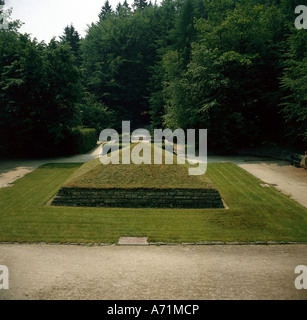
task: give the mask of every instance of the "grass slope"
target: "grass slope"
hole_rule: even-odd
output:
[[[164,150],[155,148],[162,156],[162,164],[144,164],[135,165],[134,163],[128,164],[113,164],[103,165],[98,158],[86,163],[69,178],[63,186],[69,188],[121,188],[125,189],[130,188],[149,188],[156,189],[179,188],[215,188],[206,176],[192,176],[188,174],[189,165],[185,164],[177,164],[177,158],[174,154],[169,154]],[[143,144],[144,150],[150,151],[152,163],[154,158],[154,147],[148,144]],[[165,164],[165,155],[172,158],[175,165]],[[118,153],[119,159],[122,159],[122,150],[118,150],[113,153],[113,159]],[[136,145],[131,145],[131,150],[135,149]]]
[[[97,243],[116,243],[120,236],[148,236],[150,242],[169,242],[224,241],[307,241],[307,209],[281,193],[274,188],[262,188],[258,180],[235,164],[208,164],[207,176],[217,187],[230,209],[199,210],[181,209],[123,209],[55,207],[45,205],[68,178],[81,167],[81,164],[50,164],[41,167],[16,182],[13,187],[0,189],[0,241],[17,242]]]
[[[202,176],[190,176],[188,173],[188,168],[184,165],[168,165],[164,164],[158,165],[148,165],[142,164],[138,165],[132,164],[127,165],[119,164],[110,164],[106,166],[101,164],[98,158],[81,167],[76,173],[76,175],[69,179],[64,185],[64,187],[69,188],[146,188],[158,189],[177,188],[214,188],[209,179]]]

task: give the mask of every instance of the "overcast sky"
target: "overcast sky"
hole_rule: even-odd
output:
[[[28,33],[35,37],[40,41],[45,41],[47,44],[53,36],[57,37],[63,34],[64,27],[72,23],[80,34],[84,36],[87,25],[98,20],[98,14],[105,1],[106,0],[6,0],[6,8],[13,7],[12,19],[18,19],[25,23],[19,32]],[[114,10],[120,0],[109,0]],[[127,0],[129,4],[133,4],[133,0]]]

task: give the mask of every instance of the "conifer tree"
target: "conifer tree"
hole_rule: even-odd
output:
[[[147,0],[134,0],[134,4],[133,5],[135,9],[141,9],[141,10],[148,6]]]
[[[109,17],[108,16],[112,14],[113,12],[112,8],[108,0],[106,0],[103,6],[99,15],[99,19],[101,20],[105,20]]]
[[[72,49],[73,53],[75,57],[77,66],[80,66],[81,61],[80,48],[80,44],[81,38],[79,34],[73,25],[73,24],[66,26],[64,30],[64,34],[61,36],[60,37],[60,42],[63,44],[69,44]]]

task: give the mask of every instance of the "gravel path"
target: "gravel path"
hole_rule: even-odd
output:
[[[267,183],[273,185],[280,191],[295,200],[303,206],[307,207],[307,170],[289,165],[289,163],[281,161],[270,161],[272,162],[252,163],[246,163],[238,164],[240,167]]]
[[[98,157],[102,146],[99,146],[87,154],[76,155],[68,157],[49,158],[43,159],[36,159],[30,160],[32,159],[21,160],[17,159],[7,160],[0,160],[0,188],[7,187],[13,182],[22,177],[26,174],[33,171],[40,166],[47,163],[82,163],[92,160]]]
[[[0,290],[0,299],[54,299],[116,300],[175,300],[179,299],[186,300],[243,300],[277,300],[281,299],[290,300],[296,299],[307,300],[307,290],[299,290],[295,288],[294,281],[298,275],[293,272],[297,265],[307,265],[307,245],[235,246],[169,246],[129,247],[120,246],[98,247],[92,247],[53,245],[0,245],[0,265],[6,265],[9,270],[9,290]]]

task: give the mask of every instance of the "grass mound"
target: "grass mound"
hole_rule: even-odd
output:
[[[177,188],[184,189],[199,189],[201,188],[214,189],[213,185],[205,175],[199,176],[190,176],[188,170],[191,167],[186,164],[178,164],[177,158],[174,154],[169,154],[164,150],[160,149],[163,159],[162,164],[141,164],[137,165],[133,163],[129,164],[112,164],[104,165],[97,159],[86,163],[69,178],[63,186],[65,188],[94,188],[98,189],[113,188],[121,188],[125,189],[138,188],[165,189]],[[122,149],[112,153],[112,157],[119,156],[120,161],[122,158]],[[174,164],[165,164],[165,157],[173,157]],[[152,145],[151,150],[151,159],[154,160],[154,148]],[[131,152],[135,146],[131,145]]]

